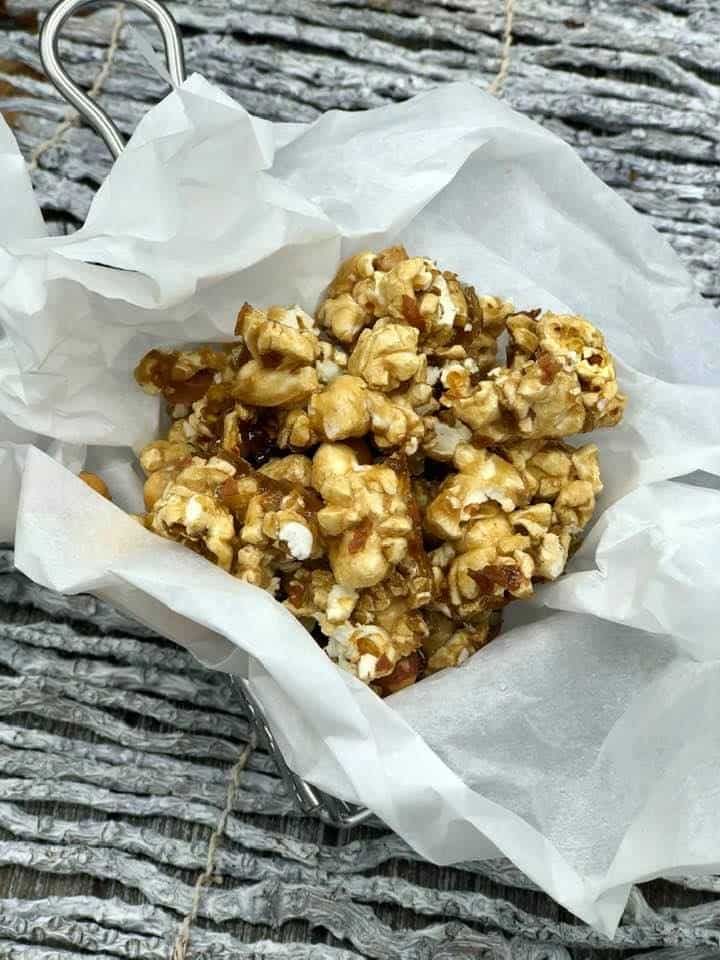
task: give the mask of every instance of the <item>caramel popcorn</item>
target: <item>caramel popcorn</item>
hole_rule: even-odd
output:
[[[320,352],[319,342],[314,330],[315,320],[298,307],[290,308],[272,307],[267,311],[258,310],[246,303],[239,312],[235,329],[236,334],[241,335],[252,357],[271,369],[282,367],[289,369],[313,365]]]
[[[107,485],[103,479],[96,474],[85,471],[81,471],[78,476],[84,483],[104,498],[108,500],[112,499]]]
[[[531,314],[518,314],[507,321],[510,340],[509,355],[514,366],[526,359],[543,360],[547,368],[552,360],[575,373],[581,389],[581,398],[584,410],[583,432],[617,424],[622,416],[627,398],[619,392],[613,360],[607,349],[602,333],[581,316],[568,316],[548,312],[536,318]]]
[[[505,456],[521,473],[527,485],[533,501],[547,501],[551,503],[556,514],[560,518],[570,537],[581,533],[590,520],[594,511],[596,494],[602,491],[597,445],[591,443],[577,449],[560,441],[533,441],[508,445],[504,449]]]
[[[375,587],[359,590],[340,585],[330,569],[300,569],[287,584],[287,606],[295,615],[319,627],[327,638],[326,652],[340,667],[356,674],[362,680],[388,692],[390,688],[399,689],[409,683],[413,663],[418,671],[423,661],[422,645],[429,632],[423,616],[416,608],[427,602],[427,588],[430,581],[394,574]]]
[[[308,366],[291,369],[283,367],[269,368],[259,361],[251,360],[242,367],[238,374],[236,389],[238,397],[243,403],[266,407],[293,406],[309,398],[319,385],[315,368]]]
[[[136,380],[148,393],[164,397],[172,422],[166,436],[144,446],[139,459],[146,476],[144,526],[161,536],[183,543],[238,579],[270,592],[308,628],[335,662],[384,697],[446,667],[459,666],[494,637],[504,605],[531,596],[541,582],[559,578],[593,514],[602,487],[596,445],[570,446],[565,437],[613,425],[621,419],[625,403],[603,335],[583,317],[517,310],[508,299],[483,294],[428,259],[394,246],[378,252],[362,251],[342,263],[314,316],[297,306],[241,307],[232,343],[150,352],[137,365]],[[101,478],[85,477],[101,493]],[[507,339],[505,360],[498,352]]]
[[[442,400],[473,433],[479,444],[498,443],[519,439],[557,438],[614,425],[621,419],[626,400],[619,391],[612,359],[607,350],[601,333],[582,317],[546,313],[538,318],[530,314],[515,314],[508,318],[510,367],[496,367],[472,390],[447,388]]]
[[[162,394],[166,400],[173,404],[186,404],[202,398],[213,381],[214,374],[225,367],[228,360],[227,353],[220,348],[205,345],[196,349],[182,352],[175,351],[167,352],[152,350],[142,359],[135,372],[136,381],[146,392],[155,395]]]
[[[297,407],[287,410],[280,411],[277,421],[277,432],[275,440],[278,448],[283,450],[288,448],[301,449],[315,445],[319,439],[311,424],[308,410],[302,407]]]
[[[435,417],[428,417],[425,426],[423,445],[423,452],[431,459],[443,462],[448,462],[452,461],[459,446],[471,440],[472,434],[467,426],[453,417],[450,421],[446,415]]]
[[[230,571],[234,558],[233,545],[235,529],[232,515],[217,494],[218,489],[235,473],[235,468],[225,461],[215,458],[204,460],[199,457],[193,457],[189,465],[180,470],[175,477],[167,482],[162,493],[154,503],[147,517],[148,528],[163,536],[186,544],[211,559],[222,568]]]
[[[318,379],[321,384],[328,384],[341,375],[346,369],[348,365],[348,354],[342,347],[331,344],[326,341],[322,341],[319,345],[320,351],[320,356],[315,365]]]
[[[400,395],[388,395],[372,392],[368,394],[368,406],[370,417],[370,432],[375,443],[381,451],[399,447],[408,455],[416,452],[425,433],[425,426],[423,420],[414,409],[408,398]]]
[[[369,587],[378,583],[407,555],[409,534],[413,531],[408,502],[400,496],[400,479],[391,466],[359,464],[355,453],[350,447],[340,444],[322,444],[313,458],[312,480],[325,505],[318,511],[317,522],[328,543],[330,564],[338,583],[349,588]]]
[[[348,373],[363,378],[369,387],[381,391],[397,390],[402,384],[417,377],[425,365],[425,358],[418,354],[418,330],[403,324],[385,322],[380,320],[373,327],[362,332],[348,360]]]
[[[308,410],[310,443],[317,443],[318,438],[329,441],[339,441],[354,437],[363,437],[369,428],[370,416],[368,409],[368,389],[366,384],[359,376],[343,375],[335,379],[324,389],[315,394],[309,401]]]
[[[159,440],[146,445],[141,451],[139,457],[140,463],[145,473],[149,475],[163,469],[174,468],[192,458],[192,449],[189,444],[182,439],[178,440]]]
[[[316,507],[314,495],[296,486],[286,490],[266,487],[258,476],[257,491],[251,497],[244,510],[243,523],[239,538],[242,543],[262,547],[277,557],[278,567],[283,562],[303,561],[320,557],[323,551],[314,514]]]
[[[307,409],[307,421],[299,414],[294,414],[293,420],[283,439],[283,446],[307,447],[322,441],[338,441],[362,437],[369,433],[378,447],[384,450],[399,448],[410,454],[417,450],[425,433],[425,424],[411,403],[417,395],[387,394],[369,389],[362,378],[348,374],[339,376],[310,399]]]
[[[455,540],[462,536],[465,527],[487,501],[494,501],[505,511],[510,511],[528,499],[527,486],[521,474],[505,459],[486,450],[465,443],[459,445],[456,449],[453,461],[457,471],[450,474],[443,482],[437,495],[428,506],[426,512],[426,525],[429,532],[444,540]]]
[[[265,590],[273,595],[277,594],[280,584],[280,577],[276,574],[273,559],[267,552],[257,546],[246,545],[239,548],[236,553],[235,564],[232,571],[235,576],[242,581]]]
[[[298,617],[318,623],[326,636],[330,636],[336,628],[347,623],[352,615],[359,596],[357,591],[338,584],[331,570],[327,566],[313,568],[299,567],[285,583],[286,606]]]
[[[491,503],[484,506],[455,547],[456,554],[450,562],[446,575],[446,600],[454,616],[465,621],[470,620],[477,614],[484,614],[503,605],[512,598],[528,597],[533,593],[532,582],[535,572],[533,552],[538,548],[549,528],[552,512],[548,504],[535,505],[524,511],[517,511],[507,514],[497,504]],[[533,536],[528,535],[521,518],[515,516],[534,511],[536,528]]]
[[[259,468],[259,472],[275,480],[284,481],[304,487],[310,487],[312,480],[312,461],[308,457],[297,454],[291,454],[281,458],[275,458]]]
[[[431,260],[421,257],[409,257],[404,248],[397,246],[377,254],[367,251],[357,254],[342,265],[318,311],[319,320],[344,344],[352,344],[360,336],[365,336],[364,328],[375,324],[376,320],[416,330],[423,353],[459,360],[472,358],[481,372],[495,365],[498,335],[504,330],[504,320],[514,311],[512,304],[494,297],[479,297],[472,287],[461,283],[454,273],[439,270]]]
[[[431,553],[437,595],[454,617],[473,622],[476,617],[504,605],[512,599],[531,596],[536,581],[556,579],[563,571],[574,543],[589,521],[594,510],[596,494],[602,490],[595,444],[577,449],[556,441],[537,441],[506,447],[503,453],[525,485],[525,497],[532,501],[526,506],[514,507],[509,499],[504,505],[494,498],[478,506],[466,522],[458,522],[459,535]],[[444,520],[442,497],[438,496],[425,509],[425,522],[430,530],[437,530],[436,503],[441,508],[440,519]]]
[[[426,673],[431,674],[450,667],[459,666],[490,640],[492,622],[489,616],[471,627],[465,627],[457,630],[452,620],[443,614],[435,612],[428,617],[429,635],[424,644],[424,651],[427,658]]]
[[[401,661],[415,653],[413,637],[399,641],[383,628],[376,625],[356,626],[351,624],[339,628],[332,633],[326,649],[329,656],[342,668],[356,674],[358,678],[367,683],[372,683],[392,675]]]

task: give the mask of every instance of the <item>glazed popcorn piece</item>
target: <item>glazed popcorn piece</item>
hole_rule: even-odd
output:
[[[311,628],[316,624],[327,639],[325,651],[340,667],[353,673],[365,682],[374,684],[381,680],[397,688],[410,682],[411,664],[415,666],[415,677],[424,662],[420,647],[428,632],[423,616],[414,609],[415,604],[425,602],[425,597],[415,592],[412,585],[399,576],[384,581],[379,586],[359,591],[339,584],[332,571],[326,568],[314,569],[300,568],[285,585],[288,598],[285,602],[289,609]],[[406,662],[417,653],[410,663]]]
[[[603,334],[581,316],[560,315],[548,312],[536,318],[531,314],[517,314],[508,320],[510,339],[509,354],[513,367],[527,359],[543,361],[548,368],[551,360],[575,374],[579,382],[585,415],[582,432],[617,424],[622,416],[627,399],[619,392],[613,360],[607,349]]]
[[[602,490],[595,444],[577,449],[556,441],[539,441],[499,448],[499,452],[512,463],[524,484],[525,498],[532,500],[527,506],[514,507],[509,499],[502,505],[497,497],[478,505],[468,520],[451,527],[441,512],[441,522],[445,522],[446,542],[430,554],[439,602],[456,618],[472,622],[477,616],[504,605],[512,599],[527,597],[533,593],[533,583],[539,580],[554,580],[563,572],[573,545],[589,521],[594,510],[596,494]],[[432,530],[438,530],[435,509],[445,506],[440,495],[425,508],[425,523]],[[447,536],[448,530],[461,534],[454,540]]]
[[[144,391],[152,395],[162,395],[170,404],[188,404],[203,397],[212,382],[216,373],[223,370],[228,362],[228,352],[221,347],[209,345],[186,351],[168,351],[152,350],[142,359],[135,372],[135,379]]]
[[[306,456],[298,454],[291,454],[286,456],[272,459],[267,463],[260,467],[258,472],[272,479],[298,485],[309,488],[312,482],[312,461]]]
[[[169,539],[177,540],[205,555],[227,571],[231,570],[234,556],[233,547],[235,529],[232,515],[217,495],[217,491],[236,470],[232,465],[218,458],[207,460],[193,456],[189,465],[181,469],[174,478],[167,482],[162,492],[154,502],[146,520],[148,528]]]
[[[316,516],[321,501],[309,485],[311,465],[306,457],[291,455],[285,458],[273,460],[256,472],[242,465],[242,472],[228,479],[219,492],[220,497],[235,518],[237,555],[234,573],[240,579],[276,592],[283,574],[296,569],[303,562],[316,560],[324,556],[325,548],[318,528]]]
[[[433,612],[428,615],[428,631],[429,635],[424,644],[424,652],[427,659],[425,673],[431,674],[450,667],[459,666],[475,652],[487,643],[491,639],[493,622],[490,616],[480,620],[474,625],[458,629],[450,618],[439,612]]]
[[[557,438],[616,424],[621,419],[626,398],[619,392],[613,362],[600,332],[583,318],[546,313],[537,320],[532,314],[515,314],[508,318],[510,367],[497,367],[470,391],[447,389],[442,399],[458,418],[472,430],[477,442],[488,444],[520,439]]]
[[[174,468],[192,458],[192,449],[189,444],[182,439],[176,440],[158,440],[146,445],[139,454],[140,463],[145,473],[149,475],[162,469]]]
[[[437,495],[427,507],[425,521],[428,531],[443,540],[454,540],[461,537],[466,526],[487,501],[494,501],[505,511],[511,511],[520,504],[528,501],[527,487],[522,475],[507,460],[486,450],[465,443],[458,445],[453,460],[457,472],[450,473],[443,482]]]
[[[533,501],[547,501],[552,504],[556,523],[561,524],[565,534],[571,537],[581,533],[592,517],[595,507],[595,498],[602,490],[597,445],[589,444],[576,448],[559,441],[533,441],[508,445],[503,448],[503,453],[522,475]]]
[[[316,499],[312,494],[297,487],[292,487],[287,491],[268,489],[259,480],[258,489],[248,502],[240,535],[240,542],[261,547],[278,557],[278,563],[309,560],[322,556],[323,550],[315,519]]]
[[[259,547],[251,545],[245,545],[237,549],[233,571],[233,575],[244,582],[264,590],[274,596],[277,594],[280,584],[280,578],[277,573],[273,557],[266,551]]]
[[[428,595],[420,593],[399,574],[393,574],[377,586],[358,591],[350,591],[337,585],[333,586],[328,594],[325,616],[321,613],[317,620],[321,629],[328,638],[326,652],[339,666],[356,674],[363,682],[374,683],[392,677],[384,686],[397,684],[408,680],[411,665],[415,665],[416,673],[425,665],[421,646],[429,631],[419,606],[427,602]]]
[[[297,616],[317,625],[327,641],[326,653],[342,667],[357,674],[363,681],[374,684],[382,680],[385,692],[408,684],[424,664],[421,648],[428,631],[421,611],[431,600],[433,587],[432,572],[423,544],[420,515],[411,498],[411,481],[402,457],[379,465],[359,464],[355,452],[339,445],[323,445],[313,461],[313,479],[316,487],[332,504],[318,512],[319,528],[332,536],[349,521],[353,523],[359,547],[355,553],[351,536],[347,553],[341,548],[335,553],[332,539],[329,550],[331,569],[299,569],[286,585],[287,605]],[[378,580],[367,573],[375,571],[375,550],[370,543],[376,532],[368,529],[374,514],[386,518],[377,530],[385,554],[383,566],[393,563],[393,568]],[[334,505],[339,503],[346,507],[358,503],[353,515],[338,518]]]
[[[370,417],[370,430],[373,441],[379,449],[385,451],[395,448],[399,448],[409,455],[417,451],[425,434],[425,425],[423,420],[412,406],[411,398],[400,394],[386,395],[371,391],[368,395],[368,406]]]
[[[468,443],[472,438],[472,433],[468,427],[452,415],[444,413],[439,416],[426,418],[422,449],[424,454],[431,459],[442,462],[452,462],[459,445]]]
[[[162,495],[170,482],[176,477],[183,467],[189,465],[195,452],[183,439],[156,440],[148,444],[141,450],[139,457],[140,464],[147,477],[144,486],[144,501],[147,510],[151,510]]]
[[[238,397],[244,403],[265,407],[292,406],[307,399],[319,386],[315,367],[307,366],[290,369],[265,367],[260,361],[250,360],[239,370],[236,388]]]
[[[408,649],[415,641],[392,635],[383,628],[372,624],[365,626],[348,625],[335,631],[326,648],[327,655],[342,668],[357,675],[360,680],[366,683],[379,685],[380,690],[385,693],[395,692],[414,682],[423,665],[422,659],[416,649]]]
[[[319,341],[314,330],[314,319],[298,308],[271,307],[268,311],[257,310],[246,303],[238,315],[235,332],[242,337],[251,358],[238,369],[234,393],[237,399],[246,404],[263,407],[293,406],[309,397],[320,386],[314,364],[320,355]]]
[[[78,476],[84,483],[107,500],[112,500],[108,486],[102,478],[91,472],[81,471]]]
[[[300,406],[284,410],[280,410],[277,417],[275,443],[280,450],[293,449],[297,450],[313,446],[319,442],[319,438],[310,421],[309,409]],[[314,403],[312,396],[308,404]]]
[[[426,362],[424,357],[418,353],[418,329],[402,324],[379,321],[370,329],[365,329],[360,335],[348,361],[348,372],[354,376],[362,377],[370,388],[385,392],[395,390],[405,383],[424,373]]]
[[[359,596],[358,591],[339,585],[328,566],[324,566],[309,568],[300,566],[284,582],[284,587],[287,598],[284,604],[300,619],[311,622],[311,626],[318,625],[327,638],[333,631],[350,620]]]
[[[497,338],[504,328],[504,321],[513,311],[513,305],[496,297],[479,297],[471,286],[462,283],[454,273],[440,270],[433,261],[423,257],[409,257],[404,247],[392,247],[377,254],[367,251],[359,253],[342,264],[318,312],[320,322],[343,344],[353,344],[364,329],[378,321],[391,322],[418,330],[418,341],[423,353],[459,360],[473,358],[477,371],[486,371],[496,364]]]
[[[235,333],[242,336],[250,355],[270,369],[281,367],[288,369],[313,365],[320,352],[319,342],[315,330],[315,320],[297,306],[292,308],[272,307],[266,311],[257,309],[246,303],[241,309],[236,322]]]
[[[453,280],[452,290],[447,276],[440,272],[431,261],[420,257],[399,257],[404,251],[398,250],[397,262],[373,263],[377,268],[368,276],[358,280],[348,292],[370,318],[390,318],[410,324],[427,337],[433,336],[444,342],[450,342],[456,319],[463,320],[467,317],[467,307],[458,284]],[[358,276],[368,270],[367,255],[361,253],[358,257]]]
[[[482,381],[467,396],[458,396],[448,391],[441,398],[460,421],[470,428],[477,442],[486,445],[526,438],[560,437],[579,432],[585,428],[585,410],[582,403],[580,387],[575,376],[559,368],[532,361],[528,361],[515,369],[497,368],[491,372],[489,379]]]
[[[406,598],[388,598],[385,593],[374,588],[360,595],[353,620],[337,628],[330,634],[326,652],[339,666],[354,673],[365,682],[375,684],[380,683],[380,689],[389,692],[412,683],[424,666],[422,643],[429,631],[421,612],[411,609],[411,602]],[[415,672],[410,680],[413,668]]]
[[[428,395],[423,394],[421,398],[411,391],[387,394],[369,389],[363,378],[342,374],[313,396],[308,403],[307,412],[290,411],[281,430],[281,446],[307,447],[322,441],[338,441],[363,437],[369,433],[378,447],[384,450],[400,448],[409,454],[417,450],[425,433],[425,424],[413,406],[412,400],[419,402]]]
[[[558,574],[563,569],[566,555],[556,535],[549,533],[552,517],[552,511],[549,504],[540,504],[507,514],[494,502],[484,506],[453,548],[455,555],[450,561],[445,574],[445,600],[456,619],[468,620],[502,606],[514,598],[528,597],[533,593],[532,581],[538,574],[534,557],[541,552],[546,567],[553,562],[559,562]]]
[[[312,473],[313,485],[325,504],[317,513],[317,522],[327,542],[330,565],[339,584],[352,589],[372,586],[380,582],[392,568],[406,557],[412,526],[408,502],[400,494],[400,479],[391,466],[359,464],[355,453],[350,447],[340,444],[323,444],[314,456]]]
[[[408,258],[403,247],[393,247],[376,254],[370,251],[360,253],[346,260],[340,267],[334,279],[328,288],[327,297],[318,309],[318,316],[321,324],[327,328],[337,340],[344,344],[352,344],[365,325],[372,321],[374,314],[367,301],[367,293],[373,288],[375,272],[383,273],[389,270],[396,264]]]
[[[328,384],[344,373],[348,366],[348,354],[342,347],[323,340],[319,344],[320,355],[315,364],[317,376],[320,384]]]
[[[508,300],[482,294],[426,257],[410,257],[402,246],[362,252],[342,263],[314,317],[297,306],[241,307],[232,343],[147,353],[138,366],[135,379],[147,392],[165,397],[172,422],[165,438],[148,443],[139,456],[146,475],[144,525],[157,534],[185,544],[242,581],[270,592],[310,629],[334,662],[385,696],[439,670],[461,664],[495,635],[501,607],[532,595],[540,582],[559,577],[593,514],[601,483],[596,446],[569,446],[563,438],[619,422],[625,403],[603,335],[583,317],[516,310]],[[498,343],[507,336],[507,363],[498,360]],[[102,493],[99,477],[90,484]]]
[[[307,412],[309,420],[308,445],[317,443],[319,439],[330,441],[339,441],[354,437],[362,437],[368,432],[370,424],[370,415],[368,409],[368,389],[365,381],[358,377],[349,375],[341,375],[312,397],[309,402]]]

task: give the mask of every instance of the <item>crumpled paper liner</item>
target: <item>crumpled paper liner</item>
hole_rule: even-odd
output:
[[[361,113],[328,113],[312,124],[272,124],[256,118],[196,75],[148,113],[98,193],[84,228],[68,238],[46,238],[13,137],[0,122],[0,317],[7,336],[0,344],[0,477],[6,493],[0,514],[2,536],[15,539],[17,567],[56,591],[93,592],[182,644],[209,666],[246,675],[293,769],[330,793],[370,806],[417,850],[438,864],[505,854],[565,906],[606,933],[613,933],[632,883],[662,873],[720,870],[720,825],[714,799],[720,789],[720,640],[720,493],[712,476],[720,474],[720,325],[716,311],[698,297],[684,268],[661,237],[585,167],[568,145],[469,84],[449,85],[404,103]],[[119,508],[141,509],[141,483],[132,452],[156,434],[160,408],[133,385],[132,367],[149,347],[229,336],[239,304],[299,303],[311,311],[341,258],[358,249],[396,242],[433,257],[482,291],[510,297],[519,305],[584,313],[606,333],[630,401],[621,427],[597,434],[605,487],[597,521],[563,579],[540,588],[534,601],[509,607],[503,634],[459,669],[443,672],[384,701],[330,663],[297,621],[269,596],[236,580],[182,547],[149,534]],[[119,506],[103,501],[74,476],[84,460],[107,478]],[[671,480],[697,470],[704,487]]]

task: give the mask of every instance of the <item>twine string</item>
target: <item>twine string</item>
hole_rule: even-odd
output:
[[[89,98],[94,99],[100,94],[109,75],[120,44],[120,37],[125,17],[125,4],[119,4],[116,9],[111,31],[109,42],[103,62],[88,92]],[[50,136],[36,145],[31,152],[28,166],[31,171],[37,170],[39,158],[48,150],[60,143],[69,129],[80,125],[81,117],[73,107],[69,107],[64,114],[63,118]]]
[[[256,745],[254,733],[230,772],[224,807],[209,841],[205,867],[196,880],[190,909],[182,921],[170,954],[172,960],[187,960],[191,936],[191,928],[197,917],[203,891],[215,878],[215,869],[218,851],[228,818],[234,806],[240,782],[240,777]]]
[[[488,87],[488,91],[497,96],[501,96],[509,71],[511,63],[511,49],[513,36],[514,0],[504,0],[504,22],[502,42],[498,72]]]

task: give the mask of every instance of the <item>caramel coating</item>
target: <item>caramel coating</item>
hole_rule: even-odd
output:
[[[234,559],[233,546],[235,531],[232,515],[217,494],[218,490],[235,471],[233,466],[217,458],[206,460],[196,457],[167,482],[162,493],[153,504],[147,519],[148,528],[165,537],[184,543],[211,559],[223,569],[230,570]]]
[[[112,500],[108,487],[104,480],[96,474],[91,472],[81,471],[79,474],[79,478],[88,486],[106,499]]]
[[[353,449],[341,444],[322,444],[313,458],[312,482],[325,504],[318,512],[317,519],[320,529],[327,539],[330,564],[338,583],[347,588],[355,589],[377,585],[406,555],[412,526],[407,503],[400,495],[400,478],[391,467],[384,465],[360,465]]]
[[[457,418],[471,429],[477,442],[485,444],[522,439],[559,438],[617,424],[622,417],[626,399],[619,391],[613,362],[601,333],[582,317],[558,315],[549,312],[537,318],[530,314],[515,314],[508,319],[510,366],[491,371],[488,379],[478,383],[472,391],[446,391],[442,401],[452,409]]]
[[[495,501],[504,511],[511,511],[520,504],[527,502],[528,497],[526,484],[521,474],[505,459],[484,449],[477,448],[469,444],[462,444],[457,447],[454,458],[454,464],[457,470],[446,477],[437,495],[426,509],[426,525],[429,531],[441,539],[450,541],[461,537],[464,527],[486,501]]]

